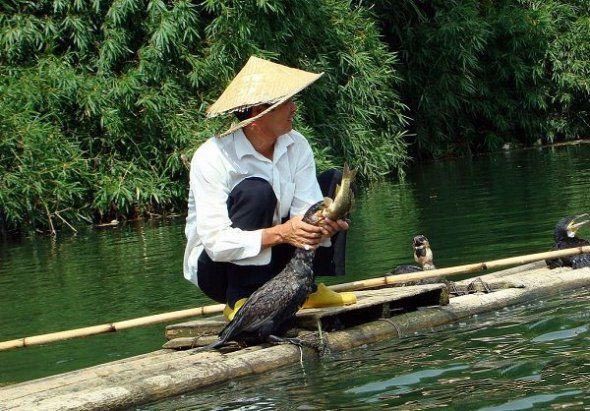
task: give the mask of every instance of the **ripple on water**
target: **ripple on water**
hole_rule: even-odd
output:
[[[345,393],[361,394],[366,393],[386,390],[393,386],[398,387],[405,387],[417,384],[423,381],[437,377],[447,373],[468,368],[467,366],[459,365],[452,366],[442,369],[426,369],[406,374],[401,375],[382,381],[373,382],[346,390]]]
[[[515,400],[506,402],[500,405],[480,408],[479,411],[499,411],[518,410],[533,409],[546,404],[550,404],[559,398],[566,397],[570,397],[582,393],[582,390],[570,390],[554,394],[548,394],[532,395]]]
[[[560,340],[575,338],[582,334],[586,333],[588,330],[588,325],[582,325],[582,326],[550,332],[542,334],[532,339],[533,342],[546,342]]]

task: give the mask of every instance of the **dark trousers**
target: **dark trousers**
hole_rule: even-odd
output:
[[[281,244],[271,248],[272,257],[269,264],[260,266],[251,265],[243,266],[225,262],[213,262],[204,250],[198,260],[198,284],[200,288],[207,296],[220,303],[226,303],[233,307],[235,302],[250,295],[264,283],[282,271],[293,255],[295,248],[288,244]],[[233,227],[245,230],[254,230],[271,227],[277,200],[271,185],[265,179],[253,177],[242,181],[231,191],[227,201],[228,213]],[[319,247],[314,258],[314,275],[327,275],[332,276],[345,274],[345,258],[346,232],[339,232],[331,238],[332,247]],[[318,179],[323,195],[334,198],[336,185],[340,182],[342,175],[339,170],[328,170],[320,175]]]

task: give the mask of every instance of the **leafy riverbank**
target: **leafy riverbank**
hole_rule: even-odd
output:
[[[529,145],[538,140],[571,139],[588,134],[590,79],[590,6],[584,1],[417,2],[411,1],[380,1],[359,3],[340,0],[284,1],[143,1],[139,0],[87,1],[44,0],[35,2],[12,0],[0,7],[0,232],[35,228],[44,231],[120,218],[184,211],[186,206],[187,174],[181,158],[191,156],[197,146],[223,127],[223,120],[205,121],[203,112],[252,54],[327,75],[300,96],[297,128],[310,139],[320,170],[349,161],[367,179],[393,172],[401,176],[409,155],[428,158],[490,150],[511,142]]]

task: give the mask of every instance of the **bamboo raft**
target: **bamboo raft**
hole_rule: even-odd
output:
[[[290,345],[264,345],[226,352],[202,352],[190,356],[190,350],[163,349],[150,353],[93,367],[0,388],[0,410],[28,409],[43,410],[69,410],[78,409],[91,410],[124,408],[177,395],[243,376],[261,373],[300,361],[301,352],[297,347]],[[471,294],[448,299],[443,287],[437,284],[389,289],[357,291],[358,304],[345,308],[304,310],[298,314],[301,329],[299,336],[307,341],[321,342],[333,352],[345,350],[388,339],[399,338],[419,332],[431,332],[440,326],[483,313],[581,287],[590,286],[590,268],[575,270],[564,268],[550,270],[537,263],[482,276],[481,279],[489,283],[508,281],[521,284],[524,288],[501,289],[488,294]],[[197,333],[204,330],[197,324],[185,323],[167,328],[167,338],[195,338],[201,335],[185,335],[190,332]],[[330,322],[336,318],[348,322],[359,310],[365,313],[342,330],[328,331]],[[317,355],[316,351],[304,349],[305,358],[310,359]],[[325,329],[321,333],[316,330],[318,324]]]

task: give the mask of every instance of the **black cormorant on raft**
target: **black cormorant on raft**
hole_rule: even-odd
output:
[[[443,283],[447,285],[449,294],[457,296],[478,292],[488,293],[497,289],[510,288],[520,288],[521,285],[505,282],[498,283],[491,285],[482,281],[479,277],[466,285],[458,284],[441,277],[434,277],[418,280],[414,280],[394,285],[397,286],[422,285],[436,283]],[[399,265],[390,273],[394,274],[404,274],[437,269],[433,262],[433,252],[431,248],[429,240],[423,235],[418,235],[413,238],[414,260],[421,266],[411,265]]]
[[[553,249],[558,250],[586,246],[590,245],[590,242],[577,236],[578,229],[589,222],[589,216],[586,212],[585,214],[563,217],[556,225],[554,231],[554,244]],[[575,269],[585,267],[590,267],[590,254],[585,253],[578,255],[548,260],[546,260],[548,267],[552,269],[559,267],[571,267]]]
[[[429,240],[423,235],[416,235],[412,241],[414,259],[420,266],[406,264],[397,266],[390,272],[393,274],[406,274],[436,269],[436,268],[433,262],[433,252],[430,246]],[[400,286],[409,285],[419,285],[435,283],[444,283],[448,285],[453,284],[442,277],[434,277],[425,279],[413,281],[409,281],[405,283],[400,284]]]
[[[280,335],[288,330],[290,321],[301,307],[309,295],[315,289],[313,270],[312,266],[315,250],[307,250],[297,247],[292,258],[282,271],[264,284],[250,296],[227,326],[220,332],[218,341],[208,346],[197,349],[193,353],[208,349],[218,348],[230,341],[234,341],[240,344],[254,344],[264,342],[278,343],[285,342],[301,345],[301,341],[294,338],[281,338]],[[345,164],[341,184],[337,186],[334,200],[327,198],[315,204],[308,209],[303,217],[303,221],[309,224],[317,225],[325,218],[329,218],[334,221],[344,218],[350,211],[353,201],[353,195],[351,185],[356,173]]]
[[[262,342],[276,342],[290,339],[283,339],[277,336],[285,331],[284,326],[296,313],[303,304],[309,294],[313,291],[314,279],[312,268],[312,262],[316,251],[297,248],[292,258],[282,271],[252,294],[236,314],[232,321],[220,332],[218,341],[204,349],[218,348],[230,341],[235,341],[242,344],[250,344]],[[306,223],[313,224],[318,222],[324,203],[320,202],[308,209],[303,219]]]
[[[413,238],[414,260],[421,266],[409,265],[399,265],[391,272],[394,274],[402,274],[422,271],[425,270],[435,269],[433,261],[433,253],[428,239],[423,235],[418,235]]]

